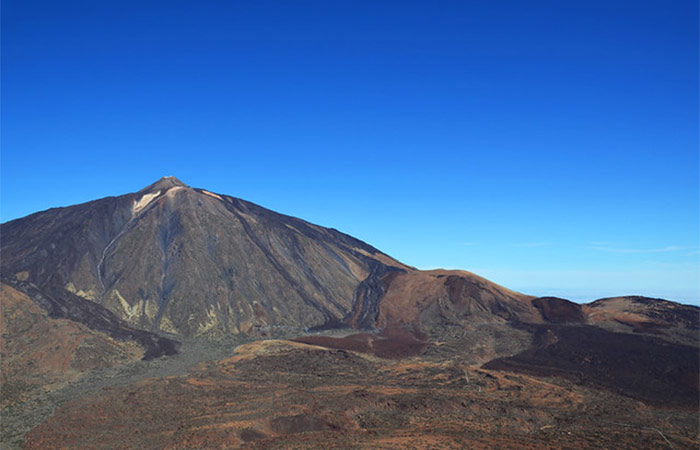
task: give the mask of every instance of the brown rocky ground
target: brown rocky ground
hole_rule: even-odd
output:
[[[322,336],[307,336],[294,339],[294,341],[329,348],[349,350],[364,353],[372,354],[382,358],[399,359],[422,354],[430,344],[426,340],[426,336],[420,331],[396,326],[384,329],[377,333],[357,333],[342,337]]]
[[[3,283],[0,287],[0,378],[3,386],[0,392],[0,409],[28,400],[39,391],[53,390],[79,378],[83,374],[92,370],[123,364],[143,358],[144,350],[134,342],[123,342],[117,341],[106,335],[91,330],[81,324],[68,320],[51,318],[28,297],[21,292]]]
[[[653,335],[666,340],[688,345],[697,345],[700,332],[698,308],[694,306],[681,304],[661,299],[657,299],[635,296],[600,299],[582,306],[582,310],[586,313],[589,324],[619,332]]]
[[[12,357],[2,386],[33,385],[4,410],[1,442],[9,448],[313,448],[656,448],[697,448],[699,432],[697,419],[700,357],[691,333],[698,328],[697,308],[659,300],[639,298],[606,299],[583,306],[558,298],[535,298],[514,293],[466,272],[433,271],[385,275],[377,316],[384,327],[373,331],[340,329],[308,334],[279,330],[277,337],[291,340],[259,340],[231,336],[229,340],[185,339],[178,354],[127,364],[144,353],[125,359],[111,359],[110,347],[99,347],[92,360],[79,343],[94,342],[78,334],[48,330],[42,323],[61,323],[59,330],[77,330],[115,345],[123,345],[73,322],[49,318],[21,292],[7,287],[1,300],[5,312],[3,351]],[[60,351],[51,352],[47,346],[70,336]],[[21,370],[32,357],[37,367]],[[118,371],[103,371],[112,364]]]
[[[104,389],[95,396],[78,398],[64,405],[50,419],[27,434],[25,449],[65,448],[285,448],[414,448],[418,449],[477,448],[665,448],[698,448],[697,411],[693,408],[654,406],[620,395],[587,387],[560,377],[540,378],[467,366],[454,361],[431,362],[423,358],[389,360],[338,349],[330,349],[288,341],[258,341],[238,347],[233,357],[201,364],[191,369],[187,375],[145,380],[131,385]]]

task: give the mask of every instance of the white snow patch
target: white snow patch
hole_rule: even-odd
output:
[[[202,190],[202,193],[209,196],[216,198],[222,201],[223,201],[222,197],[218,195],[208,191],[204,190]]]
[[[161,191],[160,190],[153,193],[146,194],[137,201],[133,206],[133,213],[136,214],[143,210],[151,201],[159,195]]]

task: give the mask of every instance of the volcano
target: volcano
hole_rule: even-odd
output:
[[[339,434],[356,436],[370,448],[383,443],[362,432],[380,429],[393,439],[406,435],[407,420],[424,424],[415,437],[426,437],[443,426],[453,430],[439,436],[454,446],[514,445],[526,434],[535,447],[562,439],[532,434],[534,429],[563,421],[582,408],[597,417],[595,426],[619,419],[634,409],[648,419],[664,416],[677,443],[696,444],[699,372],[699,308],[670,301],[635,296],[601,299],[585,304],[515,292],[465,270],[418,270],[349,235],[269,210],[241,199],[189,186],[174,177],[165,177],[136,192],[37,213],[0,225],[3,391],[4,421],[10,424],[0,437],[10,447],[25,441],[27,448],[90,447],[97,427],[86,415],[97,410],[120,430],[125,411],[137,411],[128,418],[133,447],[175,447],[186,441],[194,447],[215,448],[243,445],[302,445],[296,433],[316,433],[310,449],[331,445]],[[207,410],[226,416],[227,382],[258,391],[261,397],[234,396],[245,411],[264,411],[241,422],[192,424]],[[153,417],[148,411],[180,402],[179,394],[200,400],[175,414]],[[478,415],[488,436],[455,432],[467,414]],[[474,405],[497,400],[510,425],[499,425],[503,419]],[[272,391],[280,393],[284,410],[259,404]],[[577,444],[611,445],[616,439],[594,440],[585,430]],[[325,417],[299,407],[299,402],[317,404],[323,397]],[[344,377],[373,386],[373,392],[343,384]],[[108,427],[102,438],[108,447],[119,433]],[[621,436],[636,448],[640,438],[633,430]],[[555,407],[550,394],[579,406]],[[450,411],[442,423],[427,416]],[[534,408],[532,413],[520,413],[524,404]],[[65,404],[77,394],[81,401]],[[481,388],[498,391],[492,396]]]
[[[398,323],[418,325],[418,315],[442,298],[437,307],[453,318],[468,316],[539,319],[538,310],[529,303],[530,297],[509,290],[467,272],[421,272],[398,261],[366,243],[338,231],[282,215],[243,200],[188,186],[173,177],[166,177],[137,192],[78,205],[41,212],[2,225],[2,275],[16,285],[30,286],[50,297],[70,301],[76,297],[100,305],[134,328],[187,336],[222,333],[257,333],[277,328],[296,329],[323,328],[347,326],[370,329]]]

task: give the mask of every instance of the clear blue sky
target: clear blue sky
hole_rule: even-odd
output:
[[[135,191],[165,175],[174,175],[190,185],[226,193],[357,236],[405,262],[421,268],[465,268],[527,293],[554,293],[580,300],[606,295],[637,293],[699,303],[698,4],[696,0],[652,1],[305,1],[2,1],[2,93],[1,208],[2,222],[44,209]]]

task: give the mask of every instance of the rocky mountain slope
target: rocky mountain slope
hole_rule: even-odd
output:
[[[57,319],[52,318],[26,295],[10,286],[2,284],[0,288],[0,302],[2,309],[0,316],[0,380],[2,387],[0,391],[0,409],[25,401],[38,392],[56,389],[92,370],[124,364],[144,357],[144,350],[135,343],[117,341],[102,333],[96,332],[74,321]]]
[[[263,333],[275,328],[299,329],[350,325],[359,328],[377,328],[393,323],[415,324],[424,307],[454,320],[465,315],[532,318],[539,315],[525,297],[465,272],[428,273],[416,271],[372,247],[337,230],[320,227],[292,217],[281,215],[239,199],[187,186],[171,176],[132,194],[42,212],[1,225],[2,276],[13,283],[29,285],[48,296],[64,298],[76,296],[103,306],[136,329],[190,336],[217,333]],[[414,292],[416,297],[404,298],[407,290]],[[380,298],[388,298],[380,307]]]
[[[2,415],[8,429],[0,429],[0,446],[28,448],[118,446],[176,448],[184,442],[198,448],[324,447],[341,442],[348,448],[444,448],[510,446],[526,441],[533,449],[546,445],[573,447],[624,445],[632,448],[672,441],[676,447],[697,447],[697,412],[700,383],[700,308],[670,301],[633,296],[602,299],[581,305],[562,298],[530,296],[507,289],[470,272],[455,270],[419,271],[346,234],[274,212],[237,198],[188,186],[168,176],[135,193],[44,211],[0,225],[0,350],[2,358]],[[237,348],[229,343],[274,337],[284,340],[259,341]],[[174,407],[195,398],[185,409]]]
[[[619,332],[650,334],[684,344],[696,345],[698,325],[697,308],[665,301],[632,297],[600,300],[583,306],[559,298],[536,298],[506,289],[467,271],[420,271],[399,262],[371,246],[341,232],[282,215],[243,200],[188,186],[173,177],[166,177],[137,192],[63,208],[54,208],[0,225],[0,273],[4,282],[24,292],[53,317],[65,317],[120,339],[138,341],[149,358],[174,352],[177,344],[154,333],[184,336],[243,334],[259,335],[341,327],[405,334],[423,342],[428,336],[490,324],[510,331],[518,324],[587,324]]]
[[[470,341],[474,360],[482,362],[528,349],[538,329],[546,325],[588,325],[619,333],[650,335],[684,345],[697,346],[698,308],[661,300],[628,297],[598,300],[585,306],[554,297],[537,298],[509,290],[467,271],[420,271],[399,262],[371,246],[341,232],[282,215],[240,199],[188,186],[173,177],[166,177],[137,192],[64,208],[55,208],[0,225],[0,272],[4,282],[29,296],[52,317],[69,319],[120,340],[138,342],[148,358],[175,353],[178,337],[230,335],[242,333],[254,336],[298,334],[310,329],[353,328],[371,333],[334,341],[323,337],[325,344],[356,349],[367,347],[386,356],[404,356],[430,350],[432,342],[444,342],[446,350],[453,342]]]

